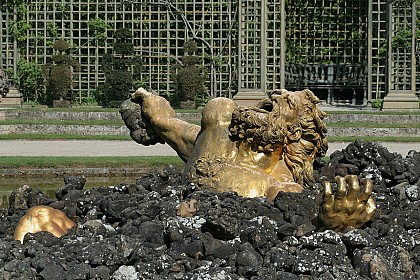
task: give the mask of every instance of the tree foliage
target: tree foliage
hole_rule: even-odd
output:
[[[134,50],[134,46],[132,40],[132,35],[130,30],[123,28],[115,31],[113,36],[114,40],[112,53],[106,53],[102,59],[102,67],[105,74],[106,80],[104,87],[104,95],[101,101],[106,105],[112,107],[117,107],[123,101],[127,99],[135,83],[133,76],[140,76],[141,68],[141,58],[133,56]]]
[[[73,79],[73,71],[79,71],[80,66],[77,60],[73,59],[68,53],[69,49],[68,43],[64,40],[59,40],[54,43],[53,49],[54,48],[55,53],[52,57],[52,65],[47,65],[46,69],[46,73],[47,89],[50,99],[57,99],[62,100],[69,99],[69,94],[72,87]]]
[[[110,26],[106,21],[101,18],[95,18],[97,19],[93,19],[88,22],[89,32],[90,37],[94,38],[98,45],[102,45],[104,44],[107,37],[106,30],[111,27]]]
[[[205,86],[205,82],[206,72],[203,67],[198,67],[197,64],[199,64],[199,57],[195,56],[194,54],[197,49],[197,45],[195,41],[188,41],[183,45],[184,55],[182,59],[182,64],[177,64],[173,67],[177,70],[175,76],[174,81],[176,89],[177,101],[183,102],[184,101],[194,101],[197,99],[204,98],[207,94],[207,90]]]
[[[27,38],[27,32],[32,28],[31,24],[27,21],[27,14],[28,12],[26,4],[16,1],[15,5],[17,6],[16,10],[17,18],[15,21],[10,21],[9,24],[9,33],[12,34],[17,43],[19,48],[22,53],[23,51],[24,53],[26,44]]]
[[[10,68],[6,70],[10,78],[12,77],[14,85],[18,86],[21,93],[26,101],[43,102],[45,98],[44,81],[42,66],[36,62],[30,62],[23,59],[18,59],[17,65],[16,74],[13,74],[13,69]]]

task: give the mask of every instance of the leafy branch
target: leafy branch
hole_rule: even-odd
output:
[[[24,4],[19,4],[16,9],[16,20],[10,21],[9,24],[9,32],[20,45],[24,45],[26,43],[28,31],[32,28],[31,24],[26,20],[27,10],[27,6],[23,3]],[[21,48],[22,50],[25,48]]]
[[[107,32],[106,34],[107,29],[111,27],[106,21],[101,18],[95,18],[97,19],[93,19],[88,22],[89,32],[92,33],[95,40],[102,43],[107,37]]]

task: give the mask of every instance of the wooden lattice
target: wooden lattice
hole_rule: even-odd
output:
[[[240,58],[239,63],[239,90],[262,90],[262,85],[264,77],[261,71],[265,64],[263,54],[264,28],[263,16],[264,12],[263,10],[262,1],[246,0],[242,0],[240,3],[239,42],[239,54]]]
[[[116,29],[125,28],[132,30],[136,56],[142,56],[143,72],[141,79],[145,85],[161,94],[167,94],[173,92],[172,66],[180,60],[183,55],[182,45],[188,40],[195,39],[199,46],[197,55],[201,56],[202,65],[208,69],[208,88],[214,91],[214,95],[233,96],[236,80],[235,75],[237,36],[234,25],[237,20],[237,7],[228,1],[186,1],[182,0],[168,1],[145,1],[125,2],[109,0],[92,1],[84,0],[63,1],[43,0],[31,0],[27,7],[28,11],[27,20],[31,27],[28,33],[25,54],[28,60],[36,60],[43,64],[49,62],[52,54],[52,44],[54,40],[63,37],[72,45],[72,54],[81,64],[80,76],[75,81],[74,91],[80,100],[92,94],[105,80],[101,67],[101,57],[112,49],[113,33]],[[1,52],[2,56],[1,66],[9,68],[16,63],[8,51],[13,48],[12,38],[8,32],[7,22],[11,20],[4,3],[0,9],[2,24],[0,33],[2,44]],[[101,19],[108,24],[105,40],[97,40],[89,23]]]
[[[13,67],[15,60],[16,56],[15,54],[13,40],[8,31],[10,28],[10,24],[14,19],[12,11],[8,9],[4,9],[4,11],[0,13],[0,68],[7,69],[7,67]],[[3,4],[0,0],[0,6]]]
[[[412,19],[413,17],[413,13],[411,1],[403,1],[393,1],[391,8],[392,10],[392,16],[389,16],[389,20],[390,24],[389,27],[391,31],[389,36],[391,43],[391,48],[388,49],[391,53],[387,61],[390,62],[389,83],[389,91],[411,91],[414,85],[413,81],[414,77],[412,72],[413,68],[413,35],[414,32]]]
[[[173,93],[173,64],[180,62],[183,55],[182,45],[188,40],[195,39],[199,48],[196,54],[201,57],[202,65],[208,69],[207,87],[215,95],[231,96],[238,91],[268,92],[276,88],[288,86],[285,76],[295,74],[294,80],[311,80],[315,73],[285,73],[287,69],[299,69],[303,65],[309,65],[308,69],[318,69],[318,76],[332,75],[336,77],[344,76],[334,70],[344,67],[345,77],[362,76],[353,88],[348,84],[341,88],[329,85],[324,87],[329,90],[328,95],[320,90],[322,98],[330,101],[334,99],[366,101],[384,97],[387,85],[387,1],[383,0],[295,0],[239,0],[235,1],[215,0],[153,0],[125,1],[103,0],[94,1],[84,0],[61,1],[45,0],[30,0],[27,6],[27,21],[31,26],[26,35],[24,58],[44,64],[50,62],[53,40],[63,37],[72,45],[73,57],[79,60],[81,67],[74,89],[79,100],[91,95],[104,81],[100,60],[103,55],[111,50],[113,31],[123,27],[132,30],[135,56],[142,56],[143,70],[140,79],[150,88],[161,94]],[[17,17],[5,0],[0,0],[0,67],[15,69],[18,57],[17,45],[10,33],[10,22],[15,21]],[[405,90],[413,87],[412,74],[410,69],[409,49],[397,48],[393,54],[395,65],[389,69],[394,90]],[[408,28],[412,10],[404,8],[399,3],[407,3],[412,1],[396,0],[392,16],[394,33]],[[89,25],[99,18],[108,24],[104,39],[97,39],[97,32]],[[326,81],[335,79],[330,76],[320,80]],[[353,90],[345,91],[346,87]],[[351,71],[359,73],[355,75]]]

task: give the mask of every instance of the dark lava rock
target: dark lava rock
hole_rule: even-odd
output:
[[[24,185],[12,192],[10,196],[9,203],[9,207],[11,211],[15,212],[21,210],[25,210],[29,209],[28,200],[29,195],[32,191],[31,187],[27,185]]]
[[[82,190],[86,182],[86,179],[82,177],[74,176],[65,176],[64,179],[64,186],[60,188],[56,191],[56,195],[57,199],[61,199],[65,196],[70,192],[76,190]]]
[[[317,219],[322,196],[321,185],[298,194],[280,193],[272,204],[262,198],[242,198],[233,193],[220,193],[201,189],[194,185],[181,184],[181,171],[171,166],[150,173],[129,184],[84,190],[84,177],[68,177],[53,199],[46,197],[41,191],[25,186],[13,192],[9,208],[0,211],[0,279],[229,279],[416,279],[420,278],[420,227],[419,170],[420,153],[412,151],[405,157],[388,151],[376,143],[356,141],[343,150],[333,153],[329,162],[317,161],[315,173],[318,181],[338,175],[356,174],[360,177],[370,177],[374,182],[374,197],[379,208],[372,220],[363,227],[342,233],[319,229]],[[78,224],[60,239],[45,232],[26,235],[23,245],[13,239],[13,230],[28,208],[34,205],[48,205],[63,211]],[[178,206],[195,201],[190,214],[182,217],[177,215]]]
[[[413,279],[418,278],[418,274],[413,272],[413,263],[410,259],[409,253],[407,251],[400,247],[392,245],[386,245],[388,246],[377,248],[367,248],[360,250],[356,248],[353,259],[356,270],[359,271],[362,276],[365,276],[371,279]]]
[[[420,200],[420,186],[416,185],[412,185],[414,186],[408,186],[410,187],[406,188],[406,194],[409,199],[414,202]]]

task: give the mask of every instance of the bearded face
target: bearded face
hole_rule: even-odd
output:
[[[286,142],[286,137],[292,126],[296,125],[300,117],[299,108],[299,97],[288,92],[281,94],[274,94],[269,98],[264,99],[255,107],[238,107],[232,114],[232,119],[229,128],[231,141],[236,141],[245,142],[250,145],[251,149],[256,152],[271,153],[283,147]]]

